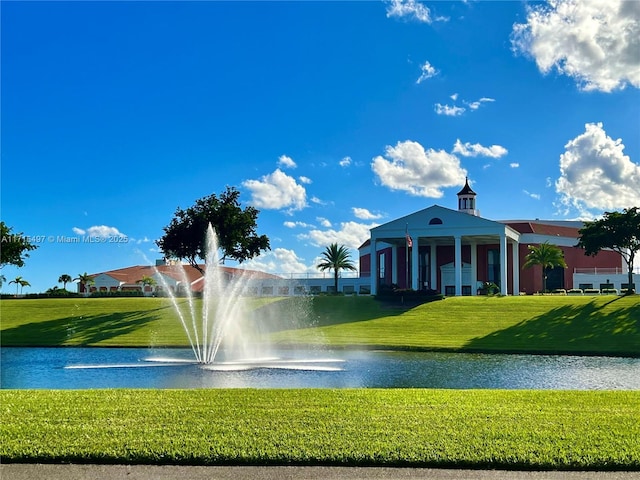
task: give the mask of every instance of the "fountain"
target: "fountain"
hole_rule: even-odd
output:
[[[341,368],[330,365],[343,361],[329,358],[284,358],[275,355],[269,342],[255,334],[256,324],[248,321],[248,309],[246,303],[247,280],[251,278],[250,274],[235,275],[231,278],[226,278],[220,265],[218,237],[210,223],[206,232],[205,269],[201,311],[197,312],[195,300],[190,288],[185,289],[187,308],[183,308],[162,275],[158,276],[173,305],[175,311],[183,327],[197,363],[204,369],[216,371],[247,370],[259,368],[301,370],[341,370]],[[183,285],[190,285],[184,268],[179,268]],[[159,359],[151,358],[147,361],[171,362],[171,359]]]
[[[261,369],[330,372],[344,370],[340,365],[345,360],[318,356],[319,351],[288,351],[287,356],[277,353],[259,327],[266,322],[253,320],[248,308],[246,291],[251,274],[235,275],[229,279],[225,278],[225,270],[219,267],[219,248],[217,236],[210,223],[206,232],[205,269],[201,310],[197,310],[197,302],[191,290],[191,285],[184,267],[177,264],[176,268],[181,285],[188,286],[184,290],[186,302],[176,296],[163,275],[156,269],[156,276],[170,299],[177,317],[183,327],[193,355],[192,359],[163,356],[147,357],[132,363],[73,364],[65,366],[64,370],[75,370],[150,367],[182,367],[195,364],[202,370],[217,372],[241,372]],[[253,384],[255,377],[247,378],[249,385]],[[292,314],[302,314],[296,308]]]

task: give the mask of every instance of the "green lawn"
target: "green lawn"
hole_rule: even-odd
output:
[[[178,390],[0,391],[0,455],[3,462],[65,462],[88,463],[381,465],[530,469],[611,469],[640,470],[640,392],[600,392],[395,389],[383,390],[286,390]]]
[[[369,297],[318,297],[306,299],[252,299],[252,320],[258,328],[270,332],[273,341],[281,343],[324,343],[335,346],[381,347],[403,349],[435,349],[497,352],[596,353],[615,355],[640,355],[640,295],[626,297],[609,296],[595,297],[530,296],[522,297],[455,297],[410,308],[400,308],[382,304]],[[2,318],[0,342],[4,346],[30,345],[161,346],[180,346],[186,344],[187,339],[168,300],[155,298],[100,298],[96,299],[59,299],[3,300],[0,304]]]
[[[80,391],[0,390],[0,458],[5,462],[71,462],[84,463],[402,465],[476,468],[640,470],[640,391],[523,391],[400,389],[289,390],[223,389],[201,390],[139,390],[117,389]],[[630,297],[480,297],[450,298],[412,308],[390,307],[367,297],[319,297],[311,299],[255,299],[250,320],[279,343],[325,343],[335,347],[345,346],[459,350],[557,352],[640,355],[640,296]],[[168,300],[148,298],[3,300],[0,304],[2,345],[87,345],[110,346],[185,345],[187,340]]]

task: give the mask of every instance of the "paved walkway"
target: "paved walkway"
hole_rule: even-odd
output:
[[[312,467],[231,467],[115,465],[54,465],[32,464],[0,464],[0,479],[5,480],[187,480],[316,480],[375,480],[379,479],[406,480],[424,479],[433,480],[640,480],[640,472],[532,472],[489,470],[463,470],[416,468]]]

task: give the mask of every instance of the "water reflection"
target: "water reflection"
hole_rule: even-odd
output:
[[[191,388],[371,388],[542,389],[569,389],[592,390],[613,389],[640,390],[640,358],[630,358],[529,355],[498,355],[447,353],[417,353],[381,351],[317,352],[317,356],[291,360],[286,351],[264,363],[251,364],[236,368],[228,363],[205,369],[192,363],[192,351],[187,349],[87,348],[15,348],[1,349],[0,389],[152,388],[157,389]]]

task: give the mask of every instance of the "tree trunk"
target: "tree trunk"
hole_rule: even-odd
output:
[[[635,287],[635,285],[633,285],[633,257],[634,257],[633,253],[629,256],[629,260],[627,263],[627,269],[629,272],[629,286],[627,289],[627,295],[631,295],[632,290],[631,292],[632,285]],[[633,289],[638,291],[634,288]]]

